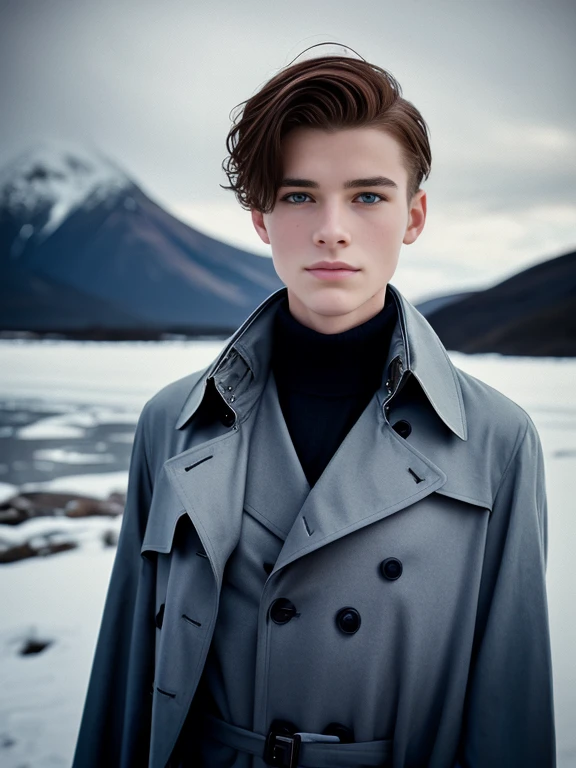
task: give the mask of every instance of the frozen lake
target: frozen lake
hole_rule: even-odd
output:
[[[224,342],[136,342],[102,343],[57,341],[0,341],[0,501],[17,489],[47,488],[75,492],[81,491],[104,498],[113,490],[125,491],[131,441],[137,417],[146,400],[166,384],[206,365],[221,348]],[[0,541],[12,543],[56,529],[63,537],[74,537],[79,548],[42,558],[33,558],[0,567],[0,764],[5,768],[66,768],[70,767],[115,548],[103,546],[102,534],[119,529],[121,518],[62,518],[36,518],[18,526],[0,525]],[[450,353],[456,365],[503,392],[527,410],[539,430],[544,450],[549,508],[549,543],[547,578],[552,645],[559,768],[576,768],[576,620],[575,616],[576,560],[573,555],[576,538],[576,501],[568,479],[576,474],[576,359],[506,358],[496,355],[472,356]],[[20,648],[31,638],[48,645],[40,654],[19,655]]]

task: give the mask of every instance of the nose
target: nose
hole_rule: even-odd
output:
[[[351,237],[350,232],[346,224],[344,214],[337,205],[325,207],[319,216],[319,220],[313,238],[314,244],[319,246],[331,248],[340,245],[348,245],[351,241]]]

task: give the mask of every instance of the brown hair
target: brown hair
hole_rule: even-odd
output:
[[[219,185],[225,189],[233,189],[239,204],[246,210],[254,209],[267,213],[273,210],[283,171],[282,166],[281,140],[294,127],[306,126],[328,131],[361,127],[374,127],[383,129],[400,143],[408,176],[408,202],[418,190],[423,179],[428,178],[431,166],[431,153],[427,125],[419,111],[401,96],[401,86],[389,72],[373,64],[346,56],[330,55],[305,60],[281,69],[254,96],[236,106],[246,105],[236,118],[226,140],[229,155],[222,165],[231,186]]]

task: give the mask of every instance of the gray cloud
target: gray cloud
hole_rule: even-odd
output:
[[[430,127],[434,160],[428,188],[439,206],[467,200],[481,211],[522,210],[528,205],[560,204],[575,198],[576,144],[574,99],[576,6],[571,0],[521,0],[469,2],[462,0],[412,0],[355,5],[339,0],[293,5],[247,0],[243,3],[133,0],[90,2],[86,0],[24,0],[0,3],[0,109],[2,116],[0,165],[38,139],[52,136],[61,140],[92,141],[122,165],[156,199],[173,206],[226,202],[235,203],[232,193],[219,189],[227,180],[221,168],[232,107],[252,95],[269,77],[309,45],[329,39],[349,45],[366,58],[392,71],[403,85],[404,95],[419,107]]]

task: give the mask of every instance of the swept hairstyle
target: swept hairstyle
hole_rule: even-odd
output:
[[[226,139],[229,156],[221,163],[231,185],[220,187],[233,191],[243,210],[255,209],[267,214],[273,210],[283,175],[281,141],[291,129],[304,126],[332,132],[343,129],[370,127],[382,129],[399,142],[408,176],[408,203],[418,190],[423,179],[427,179],[431,168],[431,153],[428,127],[421,114],[412,103],[403,98],[400,84],[389,72],[362,59],[356,59],[343,55],[330,55],[308,59],[283,68],[254,95],[234,108],[245,106],[237,115]]]

